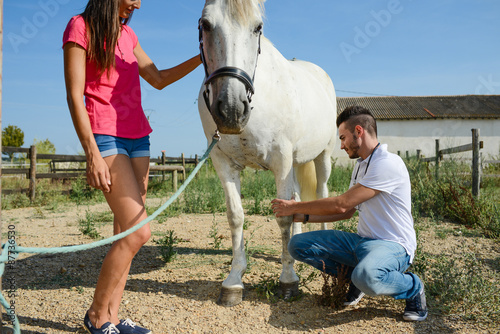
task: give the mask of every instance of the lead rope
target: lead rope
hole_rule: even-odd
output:
[[[12,239],[2,245],[2,252],[0,255],[0,280],[5,270],[5,263],[13,263],[20,253],[29,253],[48,254],[76,252],[95,248],[112,243],[125,237],[136,231],[154,219],[169,206],[175,201],[193,179],[207,159],[214,146],[221,140],[221,136],[217,130],[213,137],[212,142],[196,167],[195,167],[186,180],[176,192],[160,207],[152,214],[136,225],[129,229],[121,233],[106,239],[87,244],[61,247],[47,248],[23,247],[17,245],[14,239]],[[20,330],[19,321],[14,309],[7,301],[0,290],[0,303],[6,311],[9,318],[12,319],[14,334],[21,334]]]

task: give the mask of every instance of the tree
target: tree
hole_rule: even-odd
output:
[[[16,126],[12,125],[9,125],[3,129],[2,134],[2,146],[8,146],[21,147],[24,143],[24,133],[21,129]],[[12,161],[14,156],[14,153],[6,153]]]
[[[44,140],[39,140],[35,138],[33,144],[36,148],[37,155],[40,154],[55,154],[56,150],[55,146],[48,138]],[[42,160],[38,160],[42,163],[47,163],[51,161],[49,160],[44,160],[46,159]]]
[[[55,146],[48,138],[44,140],[39,140],[35,138],[34,141],[33,145],[37,146],[36,147],[37,154],[55,154],[56,150]]]

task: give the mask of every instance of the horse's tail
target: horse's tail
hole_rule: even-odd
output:
[[[296,167],[296,175],[297,181],[301,189],[300,196],[301,201],[309,201],[317,199],[316,192],[317,186],[316,171],[314,162],[310,160],[310,162],[300,165]]]

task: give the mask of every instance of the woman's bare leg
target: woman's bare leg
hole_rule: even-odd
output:
[[[115,242],[104,259],[95,292],[93,302],[89,310],[89,318],[97,329],[107,322],[116,321],[110,317],[117,317],[116,295],[121,297],[132,259],[142,246],[150,237],[149,224],[126,237]],[[114,215],[115,230],[124,231],[137,224],[147,217],[144,205],[144,185],[139,185],[134,167],[138,164],[125,155],[119,154],[104,158],[110,169],[111,179],[111,191],[105,194],[106,199]],[[115,314],[110,314],[111,309]]]
[[[149,178],[149,157],[142,157],[140,158],[132,158],[131,161],[132,165],[136,178],[137,182],[139,186],[143,203],[145,203],[147,191],[148,182]],[[110,301],[109,309],[110,319],[115,325],[119,323],[120,319],[118,315],[118,311],[120,305],[130,269],[130,264],[114,291]],[[119,225],[115,223],[114,235],[122,232]]]

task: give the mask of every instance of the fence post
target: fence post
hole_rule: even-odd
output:
[[[436,139],[435,142],[435,151],[436,149],[435,156],[435,177],[437,181],[439,178],[439,167],[441,156],[440,158],[439,145],[439,139]]]
[[[474,197],[479,197],[480,193],[480,163],[479,159],[480,143],[479,137],[480,133],[480,129],[472,129],[472,193]]]
[[[183,181],[187,180],[186,179],[186,167],[185,156],[183,152],[181,155],[182,159],[183,175]]]
[[[166,164],[166,157],[165,152],[163,149],[162,151],[161,164],[164,165]],[[165,181],[165,171],[162,171],[162,181]]]
[[[419,161],[421,157],[421,150],[419,149],[417,149],[417,154],[416,152],[417,156],[417,161]]]
[[[172,173],[172,177],[173,191],[176,192],[178,187],[177,178],[178,178],[177,175],[177,170],[173,170]]]
[[[37,146],[34,145],[30,146],[30,161],[29,182],[29,196],[31,201],[35,201],[36,185],[36,153],[36,147]]]

